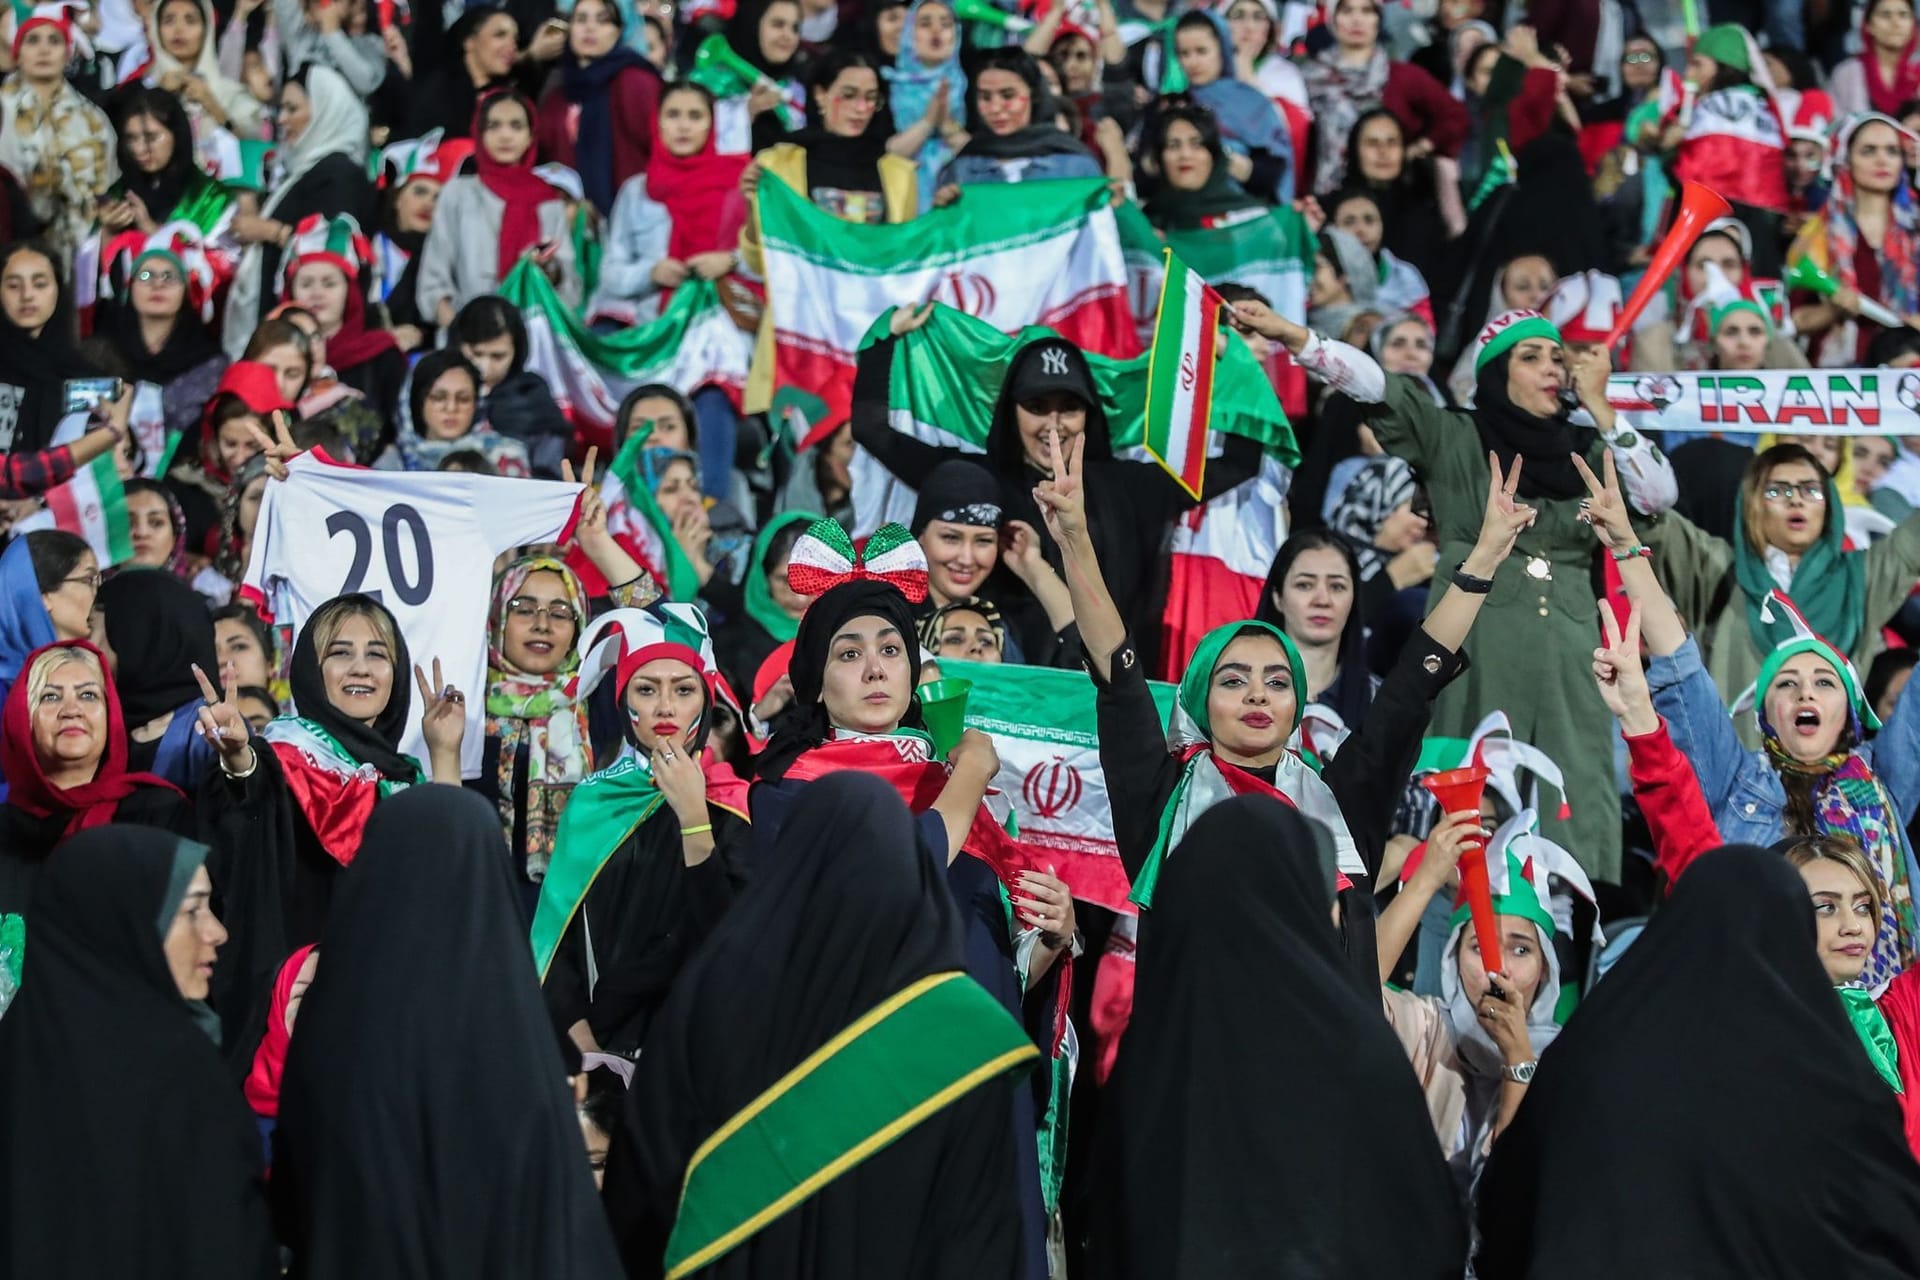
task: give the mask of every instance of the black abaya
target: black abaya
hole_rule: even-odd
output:
[[[682,973],[640,1057],[623,1122],[610,1151],[605,1188],[607,1206],[630,1276],[659,1276],[687,1168],[697,1147],[737,1112],[859,1016],[920,978],[963,968],[963,927],[946,887],[945,868],[917,851],[912,818],[896,794],[878,779],[841,772],[805,785],[784,824],[780,851]],[[716,1280],[847,1280],[858,1277],[970,1280],[1014,1275],[1021,1234],[1010,1111],[1015,1080],[1003,1074],[971,1089],[820,1189],[698,1273]]]
[[[1379,1001],[1355,989],[1330,914],[1335,900],[1330,838],[1295,811],[1266,797],[1243,796],[1219,804],[1198,819],[1162,870],[1153,905],[1151,944],[1140,948],[1133,1014],[1103,1106],[1096,1161],[1105,1185],[1095,1202],[1089,1274],[1107,1280],[1199,1280],[1233,1276],[1438,1278],[1461,1275],[1468,1249],[1463,1215],[1405,1053],[1382,1018]]]
[[[278,1275],[265,1197],[259,1180],[259,1143],[252,1116],[171,973],[162,945],[205,848],[150,828],[107,825],[84,832],[61,846],[41,878],[31,922],[31,953],[22,990],[0,1025],[0,1274],[23,1277],[135,1276],[168,1280]]]
[[[1483,1280],[1544,1276],[1565,1280],[1620,1276],[1885,1277],[1920,1275],[1920,1170],[1904,1142],[1899,1102],[1871,1065],[1820,963],[1806,882],[1778,853],[1732,846],[1695,861],[1632,949],[1585,1000],[1545,1056],[1517,1116],[1494,1147],[1477,1192],[1482,1239],[1476,1267]]]
[[[294,1253],[294,1277],[615,1278],[620,1268],[595,1193],[565,1073],[534,974],[498,816],[483,800],[459,788],[429,784],[394,796],[376,809],[322,940],[322,962],[303,1002],[283,1074],[272,1187],[283,1237]]]

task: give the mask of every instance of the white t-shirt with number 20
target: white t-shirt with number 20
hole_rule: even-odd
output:
[[[277,626],[291,625],[297,633],[318,606],[339,595],[362,591],[377,598],[395,615],[413,661],[431,676],[433,660],[441,661],[443,678],[465,694],[467,723],[462,748],[462,775],[478,777],[482,755],[488,619],[494,562],[498,554],[524,544],[556,541],[570,531],[582,486],[551,481],[494,477],[462,472],[387,472],[339,464],[317,450],[290,459],[287,480],[266,484],[242,587],[264,601]],[[429,756],[418,726],[423,709],[412,670],[394,670],[395,688],[409,690],[413,704],[401,748],[426,765]]]

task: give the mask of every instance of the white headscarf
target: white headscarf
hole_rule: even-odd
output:
[[[220,70],[216,51],[218,28],[215,13],[209,0],[195,0],[204,24],[203,38],[194,66],[188,67],[165,51],[160,41],[158,28],[160,12],[168,0],[160,0],[150,8],[146,21],[146,38],[151,56],[146,79],[155,85],[168,72],[179,71],[201,78],[211,90],[222,111],[229,117],[231,130],[238,136],[257,135],[263,106],[241,84],[225,77]]]
[[[364,168],[368,153],[369,118],[365,106],[337,71],[312,63],[304,71],[304,84],[311,104],[309,125],[303,134],[280,150],[279,175],[272,195],[265,202],[261,216],[271,218],[289,190],[324,158],[339,153]],[[230,358],[239,359],[257,324],[261,308],[262,245],[247,245],[230,288],[222,330],[222,345]]]
[[[369,118],[366,106],[337,71],[317,64],[309,64],[302,75],[310,105],[310,123],[301,136],[281,149],[279,157],[281,171],[276,189],[263,208],[263,216],[271,216],[288,191],[323,159],[334,154],[344,155],[364,168],[369,148]]]

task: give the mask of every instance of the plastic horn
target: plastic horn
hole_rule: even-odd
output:
[[[956,21],[986,24],[1017,33],[1029,31],[1035,24],[1030,20],[1005,12],[986,0],[952,0],[951,6]]]
[[[696,71],[718,70],[723,69],[749,84],[773,84],[771,79],[733,50],[723,35],[715,34],[705,39],[696,50],[694,65]]]
[[[965,714],[972,683],[967,679],[949,678],[920,685],[917,691],[924,719],[937,755],[943,760],[959,741],[964,731]]]
[[[1708,224],[1731,213],[1730,203],[1716,193],[1696,183],[1683,181],[1679,212],[1672,226],[1653,255],[1639,282],[1606,338],[1605,344],[1609,349],[1620,342],[1661,289]]]
[[[1808,258],[1801,258],[1790,267],[1783,280],[1789,288],[1813,292],[1824,298],[1832,298],[1840,287],[1840,282]],[[1862,295],[1856,295],[1860,316],[1883,326],[1896,328],[1904,325],[1904,320],[1884,304]]]
[[[1504,972],[1504,958],[1499,927],[1493,908],[1489,875],[1487,870],[1485,840],[1476,837],[1470,846],[1464,849],[1458,861],[1462,896],[1466,899],[1485,970],[1489,973]],[[1470,765],[1465,767],[1431,774],[1422,779],[1422,786],[1434,795],[1444,812],[1450,815],[1478,808],[1490,771],[1483,765]]]

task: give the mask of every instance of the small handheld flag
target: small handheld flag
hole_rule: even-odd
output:
[[[1165,283],[1153,333],[1145,414],[1145,448],[1194,499],[1200,498],[1205,466],[1215,363],[1222,337],[1218,319],[1227,303],[1198,274],[1178,261],[1168,248],[1165,265]]]

